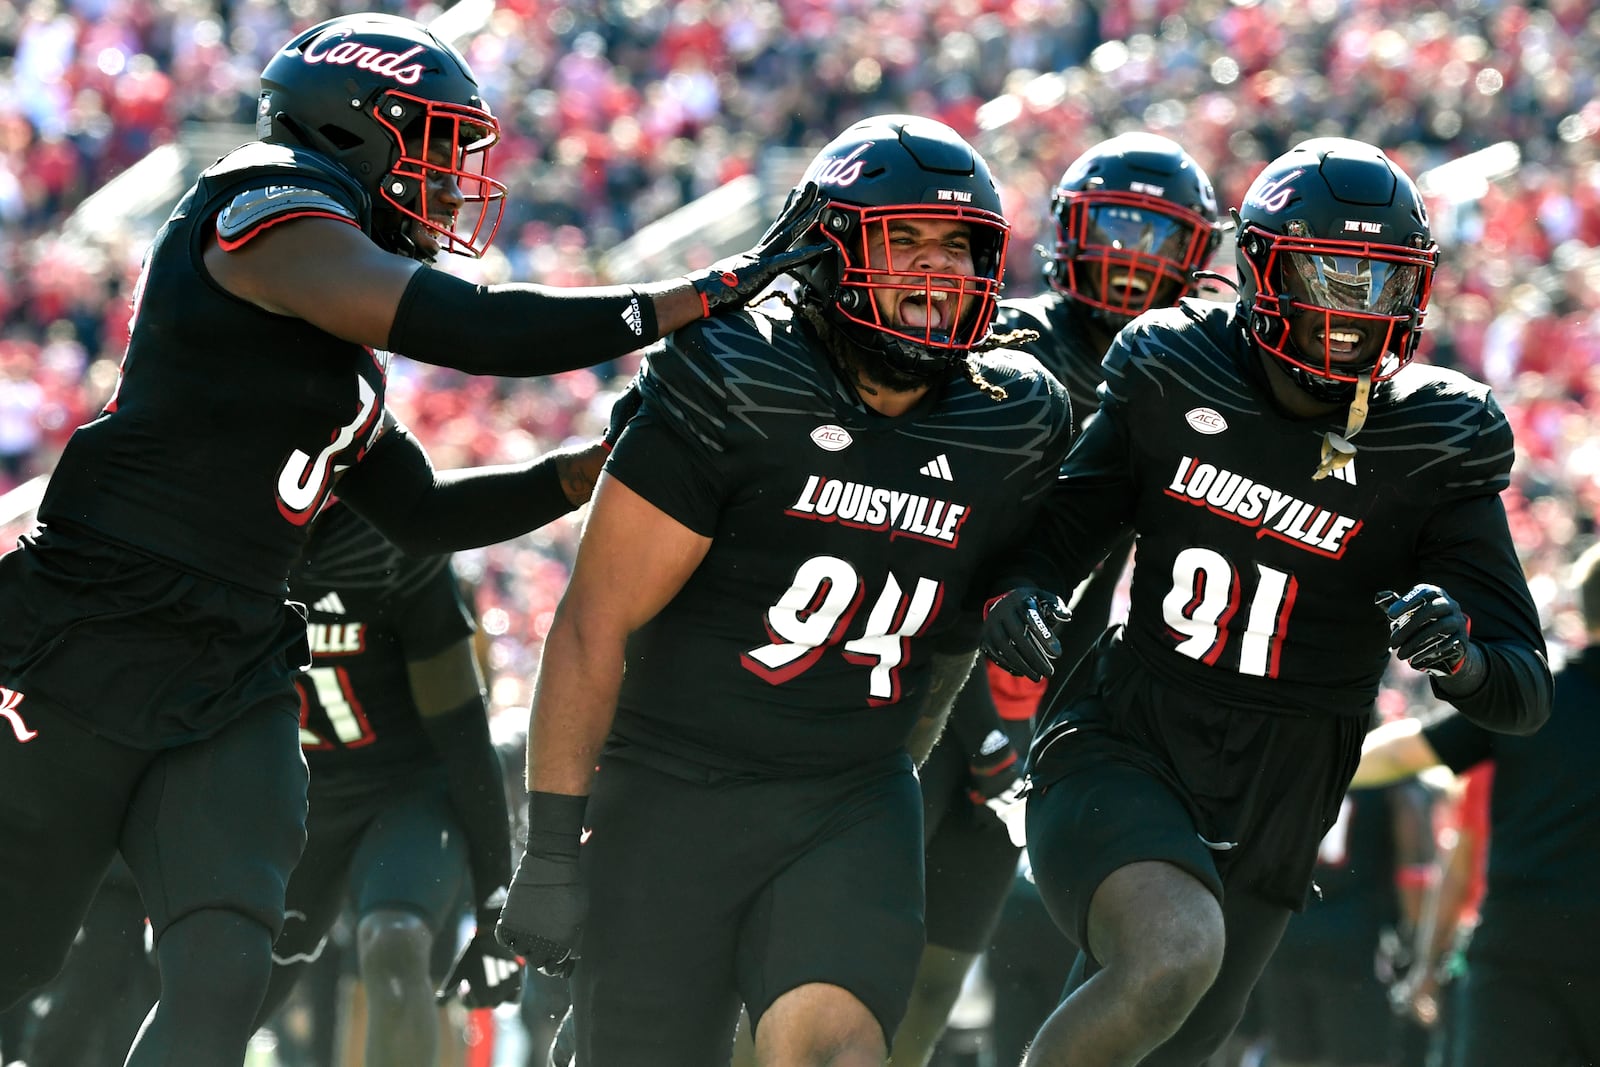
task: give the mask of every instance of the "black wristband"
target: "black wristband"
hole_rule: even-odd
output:
[[[1465,647],[1463,660],[1455,674],[1433,678],[1433,687],[1437,694],[1447,699],[1468,697],[1477,692],[1483,685],[1487,676],[1487,656],[1480,646],[1469,640]]]
[[[538,791],[530,792],[528,806],[528,852],[539,855],[577,858],[588,797]]]

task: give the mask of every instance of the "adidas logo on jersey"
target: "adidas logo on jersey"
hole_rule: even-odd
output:
[[[313,610],[324,613],[341,615],[347,612],[337,592],[330,592],[312,605]]]
[[[1186,455],[1179,460],[1175,476],[1165,490],[1166,495],[1260,530],[1259,536],[1271,536],[1320,555],[1339,558],[1349,542],[1361,529],[1361,520],[1315,505],[1239,474]]]
[[[834,522],[858,528],[891,532],[891,538],[907,536],[950,547],[956,546],[961,526],[970,514],[967,506],[925,496],[815,475],[811,475],[787,514],[795,517]]]
[[[920,468],[920,473],[927,476],[942,480],[953,481],[953,477],[946,454],[941,453],[934,459]]]
[[[1336,480],[1342,481],[1355,486],[1357,483],[1354,458],[1332,471],[1332,477]]]
[[[634,297],[619,315],[635,336],[642,336],[643,332],[642,325],[642,314],[638,299]]]

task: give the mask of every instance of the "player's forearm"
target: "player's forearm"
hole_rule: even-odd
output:
[[[1553,681],[1543,648],[1531,648],[1518,644],[1485,642],[1476,642],[1485,657],[1483,681],[1468,693],[1455,693],[1452,677],[1434,679],[1432,686],[1436,695],[1452,704],[1467,718],[1486,729],[1523,736],[1537,731],[1550,717],[1553,698]]]
[[[956,697],[972,670],[977,652],[965,652],[951,655],[935,654],[929,688],[925,696],[921,714],[908,741],[908,749],[916,765],[920,766],[931,752],[945,726]]]
[[[545,643],[531,713],[526,784],[530,792],[587,795],[599,755],[610,730],[622,675],[625,637],[588,630],[567,605],[562,605]]]
[[[565,289],[529,284],[476,285],[438,270],[418,270],[409,282],[396,311],[387,348],[413,359],[474,374],[520,377],[546,375],[602,363],[653,343],[672,322],[659,323],[656,314],[664,301],[669,312],[680,307],[679,301],[692,300],[694,319],[701,316],[700,302],[687,283],[638,289],[622,286]],[[463,333],[461,323],[470,323],[470,334]]]

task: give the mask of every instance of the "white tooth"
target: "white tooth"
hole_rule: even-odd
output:
[[[1359,343],[1362,336],[1358,333],[1342,331],[1333,331],[1328,334],[1330,339],[1338,342],[1354,344]]]

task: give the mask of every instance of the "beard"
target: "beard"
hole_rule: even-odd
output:
[[[868,393],[913,391],[945,377],[952,364],[951,360],[935,354],[935,358],[927,358],[928,350],[914,343],[874,333],[873,340],[878,344],[868,344],[856,339],[846,328],[820,312],[810,319],[825,350],[846,380]],[[903,361],[895,360],[890,350],[901,345],[906,351]],[[918,370],[908,370],[904,364],[916,361],[920,355],[923,359]]]

